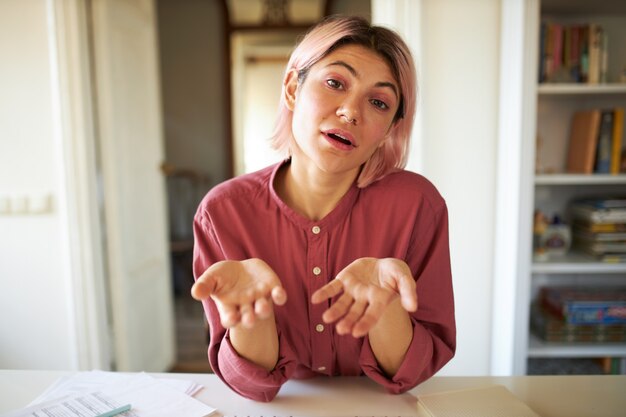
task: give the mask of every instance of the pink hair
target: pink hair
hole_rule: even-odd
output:
[[[378,148],[363,167],[357,181],[358,187],[364,187],[392,172],[405,167],[407,162],[411,130],[413,126],[416,106],[417,86],[416,73],[412,56],[408,47],[398,34],[391,30],[380,26],[373,26],[365,19],[358,17],[330,17],[319,23],[308,32],[292,53],[285,72],[285,76],[294,68],[298,73],[298,83],[304,82],[310,68],[316,63],[334,50],[342,46],[354,44],[364,46],[376,52],[386,60],[399,85],[401,94],[400,106],[394,118],[394,124],[387,140],[382,147]],[[288,108],[284,99],[285,93],[283,86],[275,128],[271,140],[272,147],[286,157],[290,152],[292,113]]]

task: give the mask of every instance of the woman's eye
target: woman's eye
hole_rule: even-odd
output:
[[[342,86],[341,82],[338,81],[333,79],[328,79],[326,82],[328,86],[329,86],[334,89],[340,89]]]
[[[389,106],[384,102],[380,100],[376,99],[373,99],[369,101],[375,106],[381,109],[385,110],[389,108]]]

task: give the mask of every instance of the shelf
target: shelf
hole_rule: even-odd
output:
[[[555,84],[546,83],[544,84],[539,84],[537,91],[539,95],[593,95],[616,94],[626,94],[626,83],[602,84],[592,85],[588,84],[566,83],[562,84],[554,83]]]
[[[590,273],[626,273],[626,263],[620,263],[598,262],[592,257],[588,255],[577,253],[572,253],[554,259],[542,260],[533,259],[531,270],[532,273],[560,273],[567,274]]]
[[[626,174],[613,175],[607,174],[540,174],[535,176],[535,185],[581,185],[620,184],[626,184]]]
[[[528,357],[536,358],[547,357],[576,357],[580,358],[587,357],[598,357],[611,356],[626,357],[626,343],[561,343],[547,342],[543,341],[530,333],[529,340]]]

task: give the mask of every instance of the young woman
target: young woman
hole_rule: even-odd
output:
[[[455,355],[455,323],[448,241],[447,208],[436,188],[421,175],[404,171],[416,104],[416,80],[413,60],[407,46],[396,33],[354,17],[334,17],[321,22],[306,35],[291,55],[284,79],[277,125],[272,145],[287,157],[277,165],[227,181],[211,190],[200,204],[195,219],[194,284],[191,295],[203,302],[210,328],[209,360],[215,373],[236,392],[254,400],[271,401],[287,379],[326,375],[366,375],[393,393],[404,392],[430,377]]]

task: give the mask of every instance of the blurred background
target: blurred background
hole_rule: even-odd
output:
[[[314,23],[329,14],[356,14],[401,32],[417,60],[420,99],[408,168],[424,175],[436,185],[448,203],[458,336],[457,356],[439,373],[443,375],[503,375],[527,373],[529,355],[529,313],[533,194],[532,189],[534,135],[536,62],[539,1],[491,0],[0,0],[0,369],[34,369],[207,372],[207,333],[201,305],[190,298],[193,238],[191,222],[199,201],[211,187],[236,175],[256,170],[278,160],[268,146],[286,61],[298,38]]]

